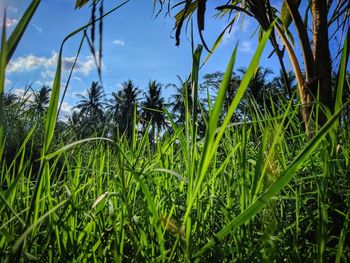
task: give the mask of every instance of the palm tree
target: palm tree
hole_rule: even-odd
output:
[[[122,93],[123,92],[119,91],[117,92],[112,92],[112,95],[111,93],[112,98],[108,99],[108,101],[106,107],[108,119],[112,119],[112,121],[116,124],[117,124],[119,116],[118,115],[120,112],[121,97]]]
[[[223,118],[225,113],[227,113],[233,99],[235,95],[239,85],[241,81],[241,78],[234,72],[233,72],[231,77],[230,84],[227,88],[224,98],[223,105],[222,115],[221,118]],[[202,90],[212,90],[216,95],[220,88],[224,75],[224,73],[219,71],[213,73],[207,74],[203,76],[204,82],[200,85]],[[239,116],[242,112],[242,105],[246,104],[244,98],[239,105],[237,112],[240,114],[234,113],[234,114],[231,120],[232,121],[237,121],[240,119]],[[215,100],[215,95],[213,99]],[[212,98],[209,99],[212,101]],[[213,105],[213,103],[210,104]]]
[[[261,111],[264,112],[265,110],[265,103],[269,104],[269,99],[267,99],[271,92],[271,86],[272,88],[271,82],[267,82],[267,76],[273,74],[273,71],[267,68],[264,68],[259,66],[256,70],[254,74],[249,83],[247,93],[254,99],[258,106]],[[241,69],[237,70],[243,74],[241,75],[245,75],[246,71],[246,69],[242,68]]]
[[[164,99],[161,95],[161,91],[162,85],[158,82],[154,81],[150,81],[148,88],[148,93],[145,93],[145,100],[141,104],[143,109],[142,114],[142,120],[147,124],[151,123],[152,131],[152,138],[154,139],[157,133],[163,128],[167,127],[165,115],[163,111],[164,105]]]
[[[33,93],[34,98],[32,102],[29,103],[29,109],[35,117],[39,117],[39,118],[46,112],[50,99],[50,95],[51,89],[47,86],[43,85],[40,90]]]
[[[190,111],[192,107],[193,99],[192,101],[190,80],[188,79],[184,81],[178,76],[179,81],[181,85],[169,84],[167,85],[175,88],[175,92],[176,93],[169,97],[171,102],[168,105],[172,107],[172,111],[175,115],[176,119],[176,123],[179,124],[185,123],[186,117],[186,108],[185,103],[186,93],[187,95],[187,99],[188,110]]]
[[[278,89],[280,93],[285,93],[286,91],[286,82],[282,72],[280,69],[279,74],[279,75],[274,78],[273,81],[273,85]],[[288,73],[287,71],[287,79],[289,84],[292,91],[294,91],[296,87],[296,79],[295,75],[293,71],[289,71]]]
[[[3,103],[4,107],[8,107],[14,104],[19,100],[18,96],[13,93],[9,92],[7,92],[3,94]]]
[[[104,97],[104,94],[102,86],[98,85],[98,82],[92,82],[92,83],[91,87],[87,90],[87,96],[79,95],[81,94],[78,95],[81,99],[75,107],[75,108],[80,109],[80,115],[86,118],[91,122],[103,122],[104,120],[104,114],[103,109],[104,105],[103,101]]]
[[[138,88],[134,84],[131,80],[129,80],[122,83],[122,90],[118,91],[117,93],[113,92],[112,97],[109,101],[107,108],[109,111],[114,123],[122,134],[125,134],[129,138],[131,138],[133,127],[134,113],[135,109],[137,112],[137,104],[138,96],[140,92]]]

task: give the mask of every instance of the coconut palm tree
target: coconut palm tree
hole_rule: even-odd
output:
[[[154,139],[157,133],[163,128],[167,127],[166,119],[164,111],[164,99],[161,95],[161,91],[162,85],[158,82],[154,81],[150,81],[148,87],[148,92],[144,94],[146,99],[141,103],[142,109],[142,120],[145,125],[151,124],[152,132],[152,138]]]
[[[269,104],[269,97],[271,93],[271,89],[272,87],[271,82],[268,81],[267,78],[269,75],[273,74],[273,71],[267,68],[264,68],[259,66],[256,70],[248,85],[247,94],[253,98],[257,104],[260,110],[263,112],[266,110],[266,103]],[[246,69],[242,68],[241,67],[238,71],[244,76],[246,72]]]
[[[179,85],[173,84],[168,84],[168,86],[175,88],[175,93],[171,96],[170,97],[169,104],[176,119],[176,123],[179,124],[185,123],[186,117],[186,108],[185,104],[187,100],[187,103],[189,112],[192,107],[193,100],[191,94],[191,89],[190,80],[188,79],[184,81],[178,76],[179,81]],[[187,93],[187,98],[185,101],[186,95]]]
[[[225,114],[226,114],[233,99],[235,95],[241,80],[240,76],[233,72],[231,78],[230,85],[228,86],[224,97],[222,114],[221,118],[223,118]],[[203,78],[204,80],[202,84],[200,85],[202,90],[210,90],[216,95],[219,89],[224,76],[223,72],[218,71],[216,72],[204,75]],[[244,97],[239,105],[236,112],[234,114],[231,121],[239,121],[242,114],[242,106],[246,104],[245,99]],[[214,99],[215,101],[215,97],[210,99]],[[213,103],[210,104],[213,105]]]
[[[98,85],[98,82],[92,82],[92,83],[91,87],[87,90],[87,96],[85,96],[78,94],[78,95],[81,99],[74,108],[80,109],[80,115],[86,118],[91,122],[103,122],[104,120],[104,110],[103,112],[104,104],[104,92],[102,86]]]
[[[9,92],[7,92],[3,94],[3,102],[4,107],[8,107],[12,105],[17,102],[18,102],[19,99],[18,96],[13,93]]]
[[[109,100],[107,108],[114,123],[120,132],[125,135],[129,138],[131,138],[134,122],[134,111],[138,112],[137,106],[138,96],[140,93],[139,87],[138,89],[131,80],[129,80],[122,83],[122,88],[120,91],[112,93],[112,99]]]
[[[104,92],[102,86],[98,85],[98,82],[92,82],[91,87],[87,91],[87,95],[85,96],[79,94],[78,96],[81,100],[78,102],[74,108],[76,108],[80,110],[79,114],[80,120],[83,126],[81,128],[81,134],[83,137],[90,136],[96,132],[100,133],[104,130],[103,127],[105,119],[104,110],[104,96],[105,98]]]
[[[51,89],[47,86],[43,85],[40,90],[33,93],[34,98],[32,102],[29,102],[29,109],[35,118],[39,118],[43,116],[44,112],[45,113],[49,103],[50,99],[50,95]]]

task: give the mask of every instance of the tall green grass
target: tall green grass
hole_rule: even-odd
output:
[[[197,106],[190,109],[186,99],[186,122],[183,127],[176,125],[168,114],[174,133],[165,135],[152,146],[148,133],[139,134],[136,128],[137,118],[135,110],[132,140],[117,134],[114,138],[92,138],[65,144],[67,134],[61,136],[55,132],[60,85],[62,46],[60,52],[51,100],[45,122],[45,136],[41,158],[35,162],[25,158],[29,146],[34,143],[31,138],[36,127],[32,128],[13,160],[1,161],[0,220],[0,259],[9,262],[13,260],[66,261],[197,261],[313,261],[345,261],[350,257],[349,232],[350,197],[349,192],[349,123],[339,121],[344,106],[341,98],[346,56],[341,61],[335,112],[310,141],[305,134],[298,117],[299,106],[281,97],[281,106],[261,114],[252,101],[250,109],[253,120],[231,125],[230,120],[242,98],[259,62],[271,29],[264,34],[226,115],[222,123],[219,122],[225,92],[229,84],[237,54],[237,46],[232,52],[222,84],[206,121],[206,133],[204,139],[198,140]],[[6,59],[14,50],[40,1],[33,1],[26,14],[8,41],[3,26],[0,72],[1,93],[3,94]],[[196,102],[198,96],[198,76],[202,47],[194,51],[191,77],[192,96]],[[88,27],[88,24],[69,35],[64,41]],[[55,137],[63,143],[52,145]],[[1,149],[7,146],[5,134]],[[9,54],[7,46],[13,50]]]

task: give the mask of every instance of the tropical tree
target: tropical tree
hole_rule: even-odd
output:
[[[3,104],[5,108],[8,107],[9,107],[17,102],[18,102],[19,98],[18,96],[13,93],[9,92],[7,92],[3,94]]]
[[[272,84],[267,78],[269,75],[274,74],[272,70],[268,68],[264,68],[259,66],[256,70],[248,85],[247,94],[256,102],[259,109],[263,112],[265,111],[267,106],[269,109],[270,97],[275,92],[272,92],[273,85]],[[243,75],[245,75],[246,71],[246,69],[241,67],[238,71]]]
[[[296,86],[296,79],[295,75],[293,71],[288,71],[287,74],[287,78],[288,78],[286,83],[283,73],[280,69],[279,74],[273,78],[273,85],[280,91],[278,92],[284,93],[285,89],[286,91],[286,86],[288,81],[292,92],[295,90]]]
[[[102,86],[98,85],[98,82],[92,82],[91,87],[87,90],[87,94],[86,96],[78,94],[80,101],[73,107],[80,110],[79,114],[80,120],[83,125],[81,128],[82,129],[81,134],[85,137],[91,135],[95,132],[102,132],[104,127],[103,127],[105,119],[104,112],[104,99],[105,95]]]
[[[68,116],[67,121],[67,125],[75,134],[78,138],[82,136],[84,131],[84,123],[82,117],[80,113],[76,111],[73,111],[71,115]]]
[[[40,91],[34,91],[33,94],[33,99],[31,102],[29,99],[29,109],[35,118],[39,118],[43,116],[44,112],[45,113],[49,103],[50,99],[50,94],[51,90],[48,86],[44,85],[38,90]]]
[[[173,87],[175,89],[175,93],[171,96],[170,95],[168,106],[170,106],[173,114],[173,118],[175,119],[175,124],[182,125],[186,123],[186,113],[193,118],[192,113],[193,105],[194,101],[192,95],[192,90],[191,85],[190,78],[183,80],[178,76],[179,81],[179,85],[173,84],[168,84],[169,87]],[[198,129],[199,135],[202,137],[205,133],[206,127],[204,119],[206,119],[207,113],[207,109],[204,105],[206,104],[202,99],[198,99],[196,104],[196,108],[195,112],[197,113],[196,119],[196,124]]]
[[[91,87],[87,90],[87,96],[85,96],[78,94],[78,96],[81,100],[79,101],[75,107],[76,108],[80,110],[80,115],[86,118],[91,121],[100,122],[104,121],[104,111],[103,113],[104,104],[103,99],[104,101],[104,92],[102,86],[98,85],[98,82],[92,82],[92,83]]]
[[[111,98],[107,100],[106,111],[107,109],[106,116],[107,114],[107,119],[112,122],[115,127],[118,123],[118,121],[121,116],[119,116],[120,112],[120,105],[121,101],[122,91],[117,91],[119,92],[112,92],[111,96],[112,96]]]
[[[142,114],[141,112],[142,120],[146,126],[150,123],[152,139],[155,139],[155,137],[159,132],[163,128],[167,127],[166,117],[164,111],[164,99],[161,95],[162,84],[158,82],[154,81],[150,81],[148,87],[147,93],[144,93],[145,99],[141,104],[142,108]]]
[[[218,71],[216,72],[203,75],[203,81],[200,86],[201,90],[208,91],[215,94],[217,93],[219,89],[224,76],[223,72]],[[234,72],[233,72],[231,77],[230,84],[227,88],[224,99],[223,104],[223,109],[221,119],[227,112],[234,96],[241,81],[240,76]],[[245,101],[245,97],[240,103],[237,109],[237,111],[233,116],[231,120],[232,122],[239,121],[243,116]],[[209,99],[212,100],[212,98]]]
[[[134,115],[135,111],[138,112],[138,96],[140,93],[139,87],[138,89],[131,80],[129,80],[122,83],[122,89],[116,93],[112,93],[112,98],[109,102],[107,107],[111,113],[111,115],[118,129],[122,134],[126,135],[127,138],[131,138],[134,122]]]
[[[312,104],[319,96],[319,103],[333,111],[334,97],[331,87],[331,73],[334,65],[330,50],[330,44],[333,40],[337,51],[333,58],[338,57],[343,42],[334,40],[339,39],[345,40],[344,35],[349,39],[350,31],[349,0],[332,1],[318,0],[307,1],[295,0],[284,0],[279,14],[277,6],[272,6],[270,0],[257,1],[253,0],[240,0],[238,1],[218,1],[216,5],[218,12],[217,16],[228,20],[228,24],[218,38],[211,50],[215,50],[223,38],[224,32],[232,27],[241,14],[247,15],[257,21],[260,26],[260,32],[265,31],[273,24],[273,30],[270,36],[270,41],[280,62],[285,81],[288,82],[288,78],[283,61],[284,49],[289,56],[297,81],[300,100],[302,105],[301,110],[303,121],[305,125],[306,132],[310,134],[310,125]],[[196,13],[198,30],[204,46],[208,49],[203,37],[203,32],[205,28],[205,15],[207,6],[207,0],[189,0],[174,4],[180,10],[175,16],[175,34],[176,44],[179,45],[181,31],[185,21],[192,19],[192,15]],[[302,59],[304,63],[305,77],[302,73],[301,63],[297,56],[293,39],[298,39],[302,50]],[[159,0],[160,6],[171,6],[171,0]],[[326,121],[325,114],[319,114],[318,123],[322,124]],[[288,29],[293,22],[296,29],[296,34],[292,34]],[[309,31],[309,18],[311,14],[313,28]],[[278,44],[276,34],[280,37],[283,47]],[[302,4],[306,12],[300,10]],[[311,32],[311,39],[307,32]]]
[[[179,80],[179,85],[173,84],[169,84],[166,86],[174,88],[175,90],[174,94],[170,96],[168,105],[171,107],[171,110],[174,115],[177,124],[181,124],[185,123],[186,119],[186,102],[188,107],[187,108],[189,112],[192,107],[193,101],[191,94],[191,90],[190,81],[189,79],[185,80],[183,80],[178,76],[177,76]]]

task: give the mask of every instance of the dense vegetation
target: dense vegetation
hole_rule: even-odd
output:
[[[312,126],[305,125],[302,108],[304,104],[298,97],[299,81],[293,72],[282,72],[277,77],[267,68],[259,67],[259,60],[274,27],[270,26],[262,34],[260,43],[248,68],[235,70],[234,65],[238,51],[235,47],[225,71],[205,75],[202,81],[198,78],[202,49],[200,44],[193,53],[193,68],[188,78],[179,79],[179,83],[164,85],[156,81],[150,81],[148,87],[139,88],[132,80],[125,81],[120,89],[107,96],[98,82],[93,82],[85,94],[80,96],[72,114],[65,119],[58,119],[61,69],[60,53],[53,87],[43,87],[35,91],[29,87],[21,98],[8,91],[4,92],[5,69],[24,30],[40,1],[34,1],[8,40],[4,25],[0,59],[0,143],[0,259],[8,262],[21,260],[56,261],[62,262],[119,261],[243,261],[325,261],[346,262],[350,257],[350,137],[349,76],[346,72],[348,53],[346,40],[343,46],[339,65],[332,77],[331,86],[335,99],[331,109],[313,97],[309,113],[314,122]],[[162,95],[162,89],[172,86],[176,91],[167,101]],[[88,28],[91,23],[80,29],[69,37]],[[327,120],[317,119],[321,114]]]

